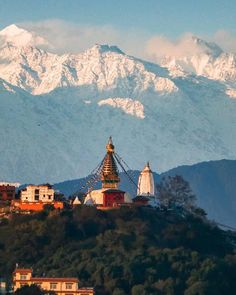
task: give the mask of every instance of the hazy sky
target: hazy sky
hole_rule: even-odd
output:
[[[140,43],[148,43],[150,39],[157,41],[157,45],[164,40],[165,47],[167,42],[176,42],[173,44],[168,44],[168,48],[175,46],[186,33],[190,33],[218,43],[226,50],[231,51],[236,51],[236,0],[208,0],[202,1],[184,0],[109,0],[7,0],[0,0],[0,29],[10,24],[14,23],[22,25],[27,28],[33,29],[42,35],[52,39],[57,46],[61,46],[62,51],[67,49],[72,51],[81,50],[94,43],[114,43],[120,46],[129,52],[142,56],[144,46]],[[79,40],[80,46],[74,46]],[[64,47],[61,45],[64,41]]]
[[[206,33],[211,34],[220,29],[236,31],[236,4],[235,0],[202,0],[198,1],[188,0],[183,1],[179,0],[115,0],[70,0],[0,0],[0,26],[3,27],[11,23],[27,21],[36,21],[55,18],[82,24],[101,25],[112,25],[120,28],[138,28],[151,33],[161,33],[173,38],[187,31],[190,31],[196,34],[201,34]]]

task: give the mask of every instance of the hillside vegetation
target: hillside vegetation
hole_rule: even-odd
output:
[[[73,210],[58,211],[46,211],[32,215],[14,215],[10,221],[0,224],[0,273],[5,274],[9,279],[16,263],[23,267],[33,267],[35,275],[60,276],[75,276],[79,278],[82,286],[95,286],[97,294],[105,294],[119,295],[130,294],[134,295],[151,294],[175,295],[182,294],[188,295],[197,294],[215,295],[230,294],[236,294],[236,256],[234,247],[236,240],[232,234],[224,232],[201,218],[188,214],[184,216],[173,211],[165,212],[147,208],[123,208],[106,212],[100,211],[90,207],[81,206]]]

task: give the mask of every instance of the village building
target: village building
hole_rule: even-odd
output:
[[[16,187],[10,184],[0,184],[0,201],[11,201],[15,198],[16,188]]]
[[[54,198],[54,190],[50,184],[46,184],[44,185],[28,185],[26,188],[22,189],[20,194],[22,203],[23,202],[36,202],[40,201],[44,203],[49,203],[53,202]]]
[[[79,288],[78,284],[79,282],[78,278],[65,278],[43,277],[33,277],[33,270],[29,268],[30,269],[22,268],[16,268],[13,274],[13,290],[14,292],[25,285],[29,285],[29,286],[34,284],[39,286],[42,290],[49,291],[54,291],[56,295],[94,295],[95,293],[93,288]]]
[[[95,205],[99,209],[105,210],[107,209],[118,208],[123,205],[128,204],[133,202],[129,194],[119,189],[119,185],[120,181],[119,174],[115,158],[115,148],[112,141],[112,138],[110,137],[107,145],[106,146],[106,150],[107,152],[103,161],[101,165],[101,171],[99,171],[99,177],[102,183],[102,188],[97,190],[93,190],[87,193],[84,202],[85,205]]]
[[[13,207],[17,208],[22,211],[39,211],[43,210],[45,205],[51,205],[55,208],[58,209],[62,209],[63,207],[63,202],[59,201],[56,201],[54,197],[54,192],[55,194],[53,187],[49,184],[45,184],[41,185],[29,185],[22,189],[20,193],[20,200],[16,200],[12,203]]]
[[[6,285],[6,281],[5,280],[0,278],[0,293],[1,295],[5,295],[7,292]]]

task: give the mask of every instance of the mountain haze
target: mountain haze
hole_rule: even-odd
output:
[[[11,25],[0,32],[0,100],[1,106],[0,113],[1,135],[0,150],[0,176],[2,180],[26,182],[53,182],[80,177],[89,174],[101,160],[105,152],[104,147],[109,135],[113,135],[117,151],[133,169],[141,169],[146,161],[150,160],[155,171],[162,172],[179,165],[196,163],[202,161],[226,158],[236,159],[236,94],[236,70],[235,55],[224,53],[218,46],[196,38],[196,45],[202,49],[197,54],[183,58],[166,57],[160,64],[150,63],[128,55],[115,46],[103,45],[96,45],[82,53],[58,55],[50,52],[51,43],[34,33],[20,28],[15,25]]]

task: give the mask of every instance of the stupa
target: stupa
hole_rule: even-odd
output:
[[[112,138],[110,137],[106,146],[106,154],[103,160],[101,170],[99,174],[99,177],[102,183],[102,188],[88,192],[85,198],[84,203],[86,205],[92,205],[96,206],[100,209],[118,208],[122,205],[128,203],[132,203],[132,200],[129,194],[119,189],[119,185],[120,181],[118,169],[116,162],[115,155],[115,148],[112,141]]]
[[[158,206],[157,201],[155,195],[155,190],[154,179],[153,174],[148,161],[144,168],[140,174],[138,181],[138,184],[137,195],[133,200],[136,204],[143,205],[149,205],[154,207]]]

